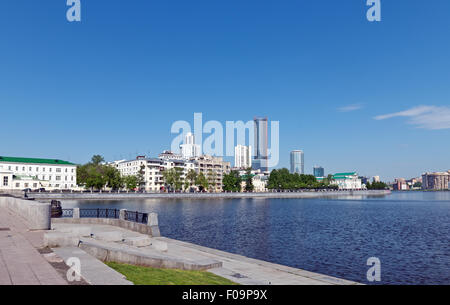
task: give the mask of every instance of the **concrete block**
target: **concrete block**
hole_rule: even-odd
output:
[[[67,233],[49,232],[44,234],[44,247],[59,247],[74,246],[78,246],[79,242],[79,238],[77,236],[71,235]]]
[[[78,208],[74,208],[73,211],[73,218],[78,219],[80,218],[80,209]]]
[[[131,237],[125,238],[124,243],[131,246],[140,247],[150,246],[151,244],[151,240],[149,237],[145,236],[139,236],[137,237]]]

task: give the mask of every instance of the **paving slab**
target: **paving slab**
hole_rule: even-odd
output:
[[[0,284],[7,285],[65,285],[67,283],[36,249],[43,245],[43,231],[28,231],[27,222],[8,208],[0,207],[0,227],[6,230],[0,231]]]

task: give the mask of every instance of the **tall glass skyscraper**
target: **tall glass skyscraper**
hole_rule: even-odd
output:
[[[254,117],[254,128],[255,126],[254,135],[255,139],[254,140],[254,147],[255,149],[254,154],[253,169],[259,169],[262,171],[268,171],[268,117],[261,118],[263,117]]]
[[[313,175],[316,177],[323,177],[325,176],[324,172],[324,168],[320,166],[315,166],[313,169]]]
[[[291,170],[290,168],[291,173],[305,174],[304,173],[304,154],[302,150],[295,150],[290,153],[290,164]]]

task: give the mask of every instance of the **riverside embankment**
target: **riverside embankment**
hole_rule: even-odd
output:
[[[353,196],[381,196],[388,195],[392,192],[388,190],[359,190],[357,191],[322,191],[284,192],[249,193],[130,193],[103,192],[87,193],[32,193],[28,196],[41,200],[48,200],[52,199],[65,200],[75,200],[79,199],[88,200],[113,200],[136,199],[205,199],[209,200],[218,199],[230,199],[253,198],[293,199],[310,198],[335,198]]]

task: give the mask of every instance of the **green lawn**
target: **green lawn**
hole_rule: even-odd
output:
[[[137,285],[235,285],[237,284],[224,278],[223,278],[209,272],[201,271],[191,271],[171,269],[160,269],[123,264],[112,262],[107,262],[106,264],[120,273],[126,276],[127,279]]]

